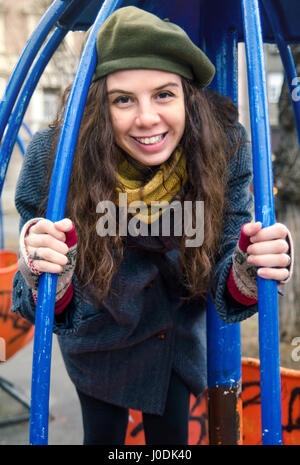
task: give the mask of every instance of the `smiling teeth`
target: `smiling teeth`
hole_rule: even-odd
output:
[[[163,139],[164,135],[162,133],[161,135],[155,136],[148,138],[136,138],[138,137],[134,138],[139,142],[143,144],[148,145],[157,143]]]

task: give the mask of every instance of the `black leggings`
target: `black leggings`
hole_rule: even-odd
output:
[[[150,445],[169,444],[188,444],[188,430],[189,408],[190,393],[187,387],[181,379],[173,372],[171,378],[167,396],[166,406],[163,416],[159,415],[143,413],[143,422],[146,444]],[[77,390],[79,396],[82,412],[84,435],[84,445],[124,445],[128,422],[128,409],[107,403],[88,396]]]

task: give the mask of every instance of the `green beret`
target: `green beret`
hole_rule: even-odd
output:
[[[163,20],[148,12],[135,7],[129,6],[117,10],[104,22],[97,35],[97,48],[98,58],[93,81],[114,72],[129,69],[155,69],[174,73],[199,83],[202,88],[210,84],[215,74],[215,67],[208,58],[191,40],[182,28],[168,20]]]

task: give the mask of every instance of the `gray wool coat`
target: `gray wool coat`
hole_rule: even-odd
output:
[[[113,279],[112,286],[117,293],[111,293],[99,307],[87,302],[78,286],[76,276],[73,277],[74,296],[61,317],[55,317],[54,326],[68,373],[76,388],[91,396],[121,406],[159,415],[163,414],[172,369],[180,376],[194,395],[198,395],[206,386],[206,330],[205,303],[201,301],[188,302],[180,300],[183,290],[180,282],[178,263],[179,252],[173,239],[155,237],[147,241],[136,238],[126,246],[122,265]],[[226,284],[232,262],[232,255],[240,234],[241,226],[252,219],[251,210],[253,201],[250,186],[252,175],[252,166],[250,142],[241,145],[236,155],[230,160],[228,185],[232,211],[226,215],[221,251],[218,255],[213,278],[211,292],[219,317],[230,323],[241,321],[257,311],[257,305],[247,306],[240,304],[230,296]],[[47,129],[37,133],[29,144],[17,185],[15,203],[21,218],[20,228],[30,219],[38,216],[37,208],[45,192],[45,181],[53,130]],[[12,311],[16,311],[34,324],[35,307],[31,292],[19,270],[14,277]],[[248,138],[243,127],[238,125],[244,140]]]

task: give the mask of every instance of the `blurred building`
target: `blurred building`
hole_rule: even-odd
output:
[[[72,81],[75,74],[84,32],[69,32],[47,66],[34,93],[25,116],[24,120],[30,128],[33,133],[46,126],[54,119],[62,92]],[[10,76],[28,39],[46,10],[52,2],[48,0],[0,0],[0,93],[1,99]],[[2,197],[2,206],[4,213],[15,212],[14,201],[15,184],[22,162],[22,155],[20,149],[16,146],[9,166]],[[21,128],[19,133],[26,146],[30,136]]]

